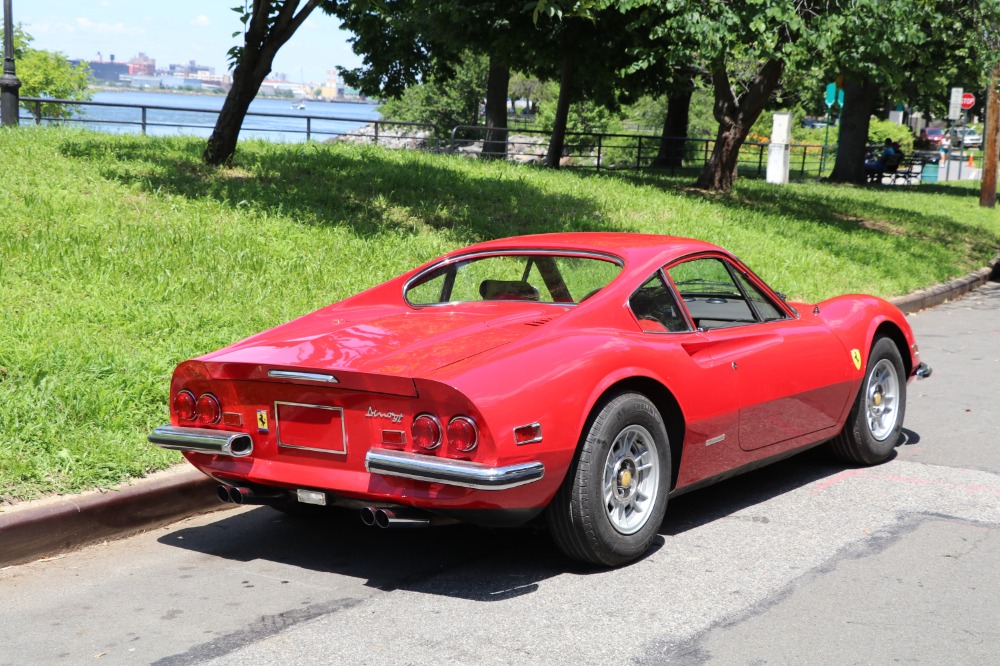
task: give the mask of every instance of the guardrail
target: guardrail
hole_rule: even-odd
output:
[[[165,129],[201,131],[205,136],[213,129],[219,110],[28,97],[20,100],[29,107],[30,119],[36,124],[79,123],[99,128],[108,126],[148,133]],[[241,131],[246,135],[254,133],[304,135],[306,141],[328,138],[385,145],[395,148],[409,148],[438,151],[446,147],[430,123],[383,120],[364,121],[353,118],[320,116],[306,113],[286,114],[250,111]],[[658,158],[661,136],[649,133],[568,132],[560,162],[563,167],[602,170],[637,170],[651,167]],[[452,129],[447,148],[450,153],[501,158],[522,163],[540,163],[544,161],[551,132],[519,126],[504,130],[477,125],[460,125]],[[672,137],[663,167],[672,173],[682,169],[699,169],[709,160],[714,146],[713,138]],[[820,177],[831,167],[835,146],[792,144],[790,148],[790,177]],[[738,162],[740,174],[762,176],[766,171],[768,143],[746,142],[741,149]],[[125,114],[116,118],[98,118],[86,114],[87,107],[108,107],[126,110]],[[85,111],[79,115],[43,115],[47,105],[76,107]],[[349,124],[350,129],[338,128],[336,123]],[[168,114],[180,115],[176,118],[163,118]],[[255,119],[267,124],[254,124]],[[134,109],[139,115],[129,115]]]
[[[144,134],[157,133],[158,129],[191,130],[208,135],[214,128],[220,110],[154,105],[27,97],[19,100],[28,107],[29,120],[37,124],[74,124],[123,129]],[[324,116],[305,113],[288,114],[254,111],[248,111],[242,132],[252,133],[304,135],[306,141],[327,138],[340,138],[403,147],[416,145],[436,150],[441,144],[433,124],[416,122],[375,120],[368,121],[355,118]],[[78,107],[82,113],[70,115],[45,115],[43,111],[48,105]],[[89,107],[123,110],[123,114],[118,117],[96,117],[86,113]],[[266,124],[253,122],[262,119]]]

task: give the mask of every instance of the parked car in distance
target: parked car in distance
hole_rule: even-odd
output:
[[[920,146],[925,148],[936,149],[940,148],[942,141],[945,136],[944,130],[939,128],[928,128],[921,129],[917,141]]]
[[[949,132],[950,139],[952,148],[965,147],[980,147],[982,144],[982,136],[974,130],[970,128],[952,128]]]
[[[891,457],[902,433],[908,381],[929,375],[905,316],[894,305],[873,296],[844,295],[813,304],[786,301],[730,252],[703,241],[656,235],[593,232],[544,234],[488,241],[454,251],[352,297],[177,366],[170,385],[170,424],[157,428],[148,439],[162,448],[181,451],[190,463],[217,481],[221,501],[268,505],[292,513],[323,506],[354,514],[369,527],[415,527],[456,520],[485,525],[518,525],[540,518],[559,548],[570,557],[603,566],[618,566],[641,556],[657,537],[669,498],[824,443],[851,465],[875,465]]]

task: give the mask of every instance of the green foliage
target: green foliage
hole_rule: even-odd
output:
[[[46,97],[83,100],[91,98],[88,89],[90,70],[87,64],[83,62],[74,67],[63,53],[34,49],[30,45],[34,39],[18,25],[14,33],[14,44],[16,73],[21,83],[19,97]],[[42,104],[42,115],[53,118],[73,116],[72,107],[54,104]],[[34,105],[24,104],[25,108],[34,110]]]
[[[663,127],[665,119],[668,99],[665,95],[657,97],[645,94],[634,103],[623,107],[621,115],[626,125],[659,133]]]
[[[718,123],[713,114],[714,95],[711,89],[700,88],[695,90],[691,101],[689,125],[687,135],[693,137],[714,138],[718,128]]]
[[[1000,4],[993,0],[919,0],[855,0],[836,11],[830,11],[819,21],[810,42],[814,53],[823,53],[823,58],[807,57],[799,61],[790,83],[815,91],[842,74],[857,81],[866,80],[878,85],[884,98],[907,104],[939,117],[943,117],[948,101],[948,88],[957,85],[970,89],[982,89],[990,63],[997,57],[997,25],[1000,20]],[[817,91],[810,103],[816,112],[820,95]]]
[[[534,104],[546,105],[550,103],[555,104],[558,97],[558,85],[549,81],[543,81],[520,72],[512,72],[508,88],[510,97],[515,100],[520,99],[530,100]]]
[[[0,134],[0,152],[6,160],[0,186],[0,303],[0,503],[50,493],[105,487],[181,461],[180,455],[151,447],[145,435],[167,420],[168,384],[174,364],[306,313],[385,280],[443,252],[474,241],[517,234],[575,230],[648,232],[704,238],[735,251],[769,282],[795,299],[816,300],[838,293],[868,292],[886,296],[905,293],[984,266],[1000,243],[1000,212],[979,208],[974,189],[946,184],[908,188],[844,188],[814,183],[773,186],[746,179],[729,195],[701,196],[686,189],[687,180],[648,174],[613,176],[540,170],[504,163],[343,144],[279,145],[245,141],[231,166],[217,169],[201,164],[199,139],[104,135],[65,128],[24,128]]]
[[[607,132],[620,127],[621,123],[618,117],[606,108],[588,101],[571,104],[567,121],[567,132],[592,133],[598,133]],[[547,104],[541,108],[536,121],[540,129],[551,131],[554,125],[556,104]],[[576,142],[576,138],[571,138],[570,143]]]
[[[486,57],[469,52],[454,69],[454,75],[432,79],[428,82],[408,87],[400,98],[387,100],[379,107],[382,117],[402,121],[432,123],[440,137],[448,137],[454,127],[461,125],[478,125],[480,105],[485,96],[488,62]]]
[[[880,119],[872,118],[869,125],[868,144],[873,145],[882,146],[886,138],[899,143],[902,150],[907,154],[912,153],[914,141],[914,137],[909,127],[895,123]]]
[[[31,41],[33,41],[33,37],[25,31],[22,24],[17,24],[13,26],[13,53],[15,60],[19,60],[23,56]],[[0,30],[0,49],[4,54],[6,50],[4,42],[5,35]]]

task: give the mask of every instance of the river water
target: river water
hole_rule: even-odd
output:
[[[187,135],[206,138],[210,135],[225,98],[221,95],[208,95],[130,91],[102,91],[94,94],[91,100],[101,105],[80,105],[72,120],[96,131],[116,133],[142,133],[143,109],[138,107],[145,107],[146,133],[154,136]],[[240,134],[241,138],[259,138],[279,142],[303,142],[308,138],[320,141],[353,131],[380,118],[376,105],[363,103],[307,101],[299,109],[297,100],[257,98],[252,102]]]

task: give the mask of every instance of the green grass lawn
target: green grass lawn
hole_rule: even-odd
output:
[[[969,185],[859,188],[807,183],[778,187],[743,179],[731,195],[708,195],[687,189],[691,177],[546,171],[516,165],[334,144],[279,145],[256,142],[242,144],[234,166],[219,171],[200,165],[201,139],[120,137],[61,128],[0,130],[0,408],[0,505],[45,494],[108,486],[176,463],[181,457],[146,443],[149,430],[167,421],[168,380],[175,364],[355,293],[452,248],[475,241],[515,234],[571,230],[617,230],[682,235],[706,239],[735,251],[776,288],[796,299],[815,300],[846,291],[896,296],[985,266],[1000,246],[1000,214],[978,208],[978,192]]]

